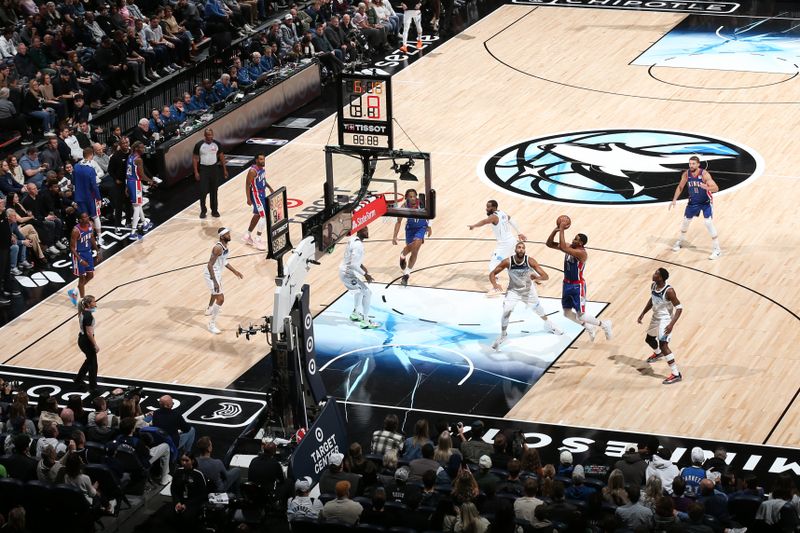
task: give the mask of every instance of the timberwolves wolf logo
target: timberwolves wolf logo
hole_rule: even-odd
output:
[[[763,167],[761,157],[754,151],[727,141],[696,134],[653,130],[598,130],[561,134],[535,139],[504,148],[481,162],[477,173],[503,190],[538,199],[566,203],[627,206],[669,202],[691,155],[699,155],[702,167],[712,174],[722,193],[760,175]]]

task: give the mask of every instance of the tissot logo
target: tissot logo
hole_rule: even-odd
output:
[[[532,5],[541,6],[539,5],[575,7],[603,8],[633,10],[660,11],[687,13],[722,14],[731,14],[739,9],[740,4],[735,2],[718,2],[702,0],[681,2],[682,1],[636,0],[512,0],[513,4]]]
[[[690,155],[699,155],[702,167],[710,172],[723,193],[761,175],[764,163],[757,152],[732,142],[699,134],[656,130],[623,130],[619,129],[563,133],[529,140],[506,147],[481,161],[477,174],[502,190],[545,201],[612,206],[628,206],[670,202],[682,171],[687,169]]]

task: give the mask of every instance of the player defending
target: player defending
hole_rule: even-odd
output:
[[[67,293],[73,305],[77,307],[78,301],[78,294],[82,300],[85,296],[85,285],[93,278],[94,266],[92,251],[97,251],[97,244],[91,220],[88,213],[84,211],[80,213],[78,224],[72,230],[70,242],[74,275],[78,277],[78,290],[70,289]]]
[[[266,250],[266,243],[261,239],[262,231],[266,228],[265,210],[267,194],[268,189],[270,193],[274,192],[273,188],[267,183],[265,168],[265,154],[257,154],[255,163],[249,170],[246,179],[246,196],[247,204],[252,207],[253,214],[247,231],[243,237],[244,243],[251,246],[255,246],[258,250]],[[252,233],[257,226],[257,236],[253,240]]]
[[[683,172],[681,179],[675,191],[674,196],[669,208],[674,207],[684,187],[688,185],[688,203],[685,209],[684,216],[680,229],[680,236],[671,249],[676,253],[680,250],[685,239],[688,228],[692,219],[703,213],[705,225],[712,239],[712,251],[708,259],[717,260],[722,254],[716,229],[713,222],[713,201],[712,194],[719,191],[719,188],[708,171],[700,168],[700,159],[696,156],[691,156],[689,162],[689,170]]]
[[[585,313],[586,283],[583,277],[583,271],[589,254],[584,250],[589,238],[585,234],[579,233],[575,236],[572,242],[568,244],[565,235],[566,221],[561,221],[558,228],[552,231],[546,242],[547,247],[560,250],[565,253],[564,264],[564,276],[562,292],[562,306],[564,314],[567,318],[585,327],[590,339],[594,341],[596,334],[596,327],[601,326],[608,341],[612,338],[612,324],[610,320],[600,320]],[[559,236],[559,243],[554,240],[557,232]]]
[[[516,224],[512,221],[510,216],[499,210],[497,201],[493,200],[489,200],[486,205],[486,218],[472,225],[467,226],[471,230],[491,223],[494,235],[497,241],[496,247],[489,261],[489,271],[493,272],[498,265],[505,259],[510,257],[514,252],[518,242],[523,242],[527,240],[525,235],[521,233]],[[487,294],[491,296],[497,295],[501,293],[503,289],[496,284]]]
[[[350,238],[342,261],[339,268],[339,276],[346,288],[354,295],[354,307],[349,319],[358,323],[362,329],[377,328],[380,324],[369,320],[368,315],[370,306],[371,292],[367,285],[356,275],[363,275],[368,283],[373,282],[373,278],[362,263],[364,252],[363,241],[369,238],[368,228],[364,227]],[[358,312],[360,303],[361,313]]]
[[[215,335],[222,332],[216,327],[216,319],[224,302],[224,296],[221,277],[223,268],[227,268],[236,275],[239,279],[243,278],[243,274],[228,263],[228,258],[229,250],[228,245],[231,239],[230,229],[223,227],[218,230],[219,239],[212,249],[211,255],[204,274],[206,283],[210,290],[211,294],[208,307],[205,314],[211,317],[208,326],[208,330]]]
[[[517,303],[522,302],[529,307],[543,320],[548,331],[557,335],[564,334],[548,318],[539,300],[537,292],[531,281],[545,281],[550,278],[534,258],[527,256],[525,242],[518,242],[515,247],[514,254],[503,260],[489,273],[489,280],[498,293],[501,289],[497,282],[497,275],[505,269],[509,269],[509,282],[503,305],[503,312],[501,322],[501,335],[492,343],[492,348],[496,350],[507,338],[507,329],[511,314]]]
[[[417,34],[416,48],[421,50],[422,46],[421,35],[422,37],[421,10],[422,1],[411,0],[411,2],[414,7],[410,10],[405,3],[401,3],[401,7],[404,11],[403,16],[403,20],[402,45],[399,49],[404,53],[408,53],[407,40],[412,21],[415,23]]]
[[[432,233],[432,229],[427,219],[411,218],[407,218],[405,232],[406,236],[405,239],[406,245],[401,252],[399,263],[403,274],[401,282],[403,286],[407,286],[411,271],[416,262],[420,247],[424,242],[425,236],[430,237]],[[415,189],[408,189],[405,194],[405,200],[404,207],[414,209],[421,209],[421,204]],[[394,228],[392,243],[398,245],[397,237],[401,226],[401,219],[398,218]]]
[[[639,317],[637,321],[640,325],[646,313],[652,309],[653,313],[645,338],[645,342],[654,349],[654,353],[647,359],[647,363],[653,363],[665,356],[671,370],[671,374],[663,380],[662,384],[672,384],[682,380],[682,376],[676,364],[674,355],[669,346],[672,331],[675,324],[682,314],[682,306],[676,295],[675,290],[665,282],[669,277],[668,270],[659,267],[652,276],[651,296]]]
[[[142,156],[146,148],[142,142],[138,141],[133,144],[131,154],[128,158],[126,165],[126,182],[128,194],[130,200],[133,208],[132,223],[132,227],[129,239],[132,240],[142,239],[142,235],[138,234],[138,226],[140,219],[143,225],[142,232],[147,233],[154,225],[146,218],[143,211],[142,181],[147,182],[150,186],[154,187],[157,183],[145,174]]]

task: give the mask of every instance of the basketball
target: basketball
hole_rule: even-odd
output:
[[[564,227],[565,229],[569,228],[571,224],[571,220],[569,216],[565,215],[562,215],[557,218],[557,227],[561,226],[562,221],[566,223]]]

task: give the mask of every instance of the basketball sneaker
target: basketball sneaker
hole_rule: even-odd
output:
[[[646,359],[646,362],[652,364],[665,357],[665,354],[661,353],[658,354],[654,353]]]
[[[141,239],[143,237],[137,233],[139,232],[131,232],[129,235],[128,239],[131,241],[136,241]]]
[[[503,294],[502,288],[494,288],[494,287],[490,289],[486,292],[487,297],[495,297],[499,296]]]
[[[586,331],[590,338],[591,343],[592,341],[593,343],[596,337],[596,327],[592,325],[588,324],[584,325]]]
[[[67,291],[67,294],[73,306],[77,306],[78,302],[78,293],[75,289],[71,289]]]
[[[416,48],[418,49],[422,49],[423,45],[421,39],[418,39],[416,43]]]
[[[564,334],[564,332],[553,324],[552,321],[548,320],[546,324],[547,324],[549,332],[555,335],[559,335],[559,336]]]
[[[507,339],[507,335],[505,334],[501,334],[500,336],[495,339],[491,346],[493,350],[499,350],[499,348]]]
[[[213,321],[208,324],[208,331],[209,331],[213,334],[220,334],[221,332]]]
[[[682,246],[681,240],[678,240],[673,244],[672,249],[673,252],[679,252]]]
[[[671,373],[667,378],[662,381],[663,384],[671,384],[676,383],[682,380],[682,374],[678,373],[679,374],[675,375]]]
[[[408,53],[408,49],[406,45],[404,45],[400,47],[399,50],[404,53]]]
[[[369,320],[362,320],[359,324],[362,329],[374,329],[379,328],[381,324],[380,323]]]
[[[605,335],[606,339],[607,340],[611,340],[612,336],[612,321],[610,320],[603,320],[605,321],[601,321],[600,327],[601,327]]]
[[[254,241],[249,233],[245,233],[242,238],[243,243],[250,246],[254,246],[255,245],[255,241]]]
[[[152,222],[148,220],[144,225],[141,232],[146,233],[153,229],[154,226]]]
[[[349,319],[352,321],[356,321],[360,322],[363,320],[361,314],[355,311],[354,311],[350,314]]]
[[[266,250],[267,248],[265,243],[261,237],[257,237],[254,241],[256,249],[262,251]]]
[[[714,249],[707,259],[711,260],[715,260],[721,257],[722,254],[721,249]]]
[[[408,274],[404,274],[402,277],[401,281],[401,285],[404,286],[404,287],[408,285],[408,281],[410,277]]]

